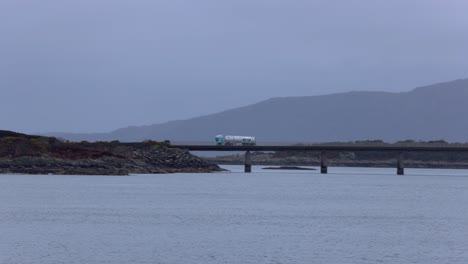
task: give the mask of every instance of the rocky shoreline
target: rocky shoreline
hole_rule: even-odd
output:
[[[69,175],[119,175],[142,174],[177,173],[196,173],[220,171],[222,170],[219,166],[195,156],[184,150],[172,148],[166,144],[154,141],[147,141],[139,143],[101,142],[92,143],[86,142],[79,143],[62,141],[52,137],[31,136],[7,131],[0,131],[0,174],[46,174]]]

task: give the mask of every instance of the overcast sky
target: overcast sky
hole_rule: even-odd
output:
[[[25,132],[105,132],[131,125],[145,125],[198,116],[249,104],[273,97],[315,95],[357,90],[407,91],[418,86],[468,77],[468,0],[196,0],[0,0],[0,128]]]

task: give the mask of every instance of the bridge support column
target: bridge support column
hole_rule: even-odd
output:
[[[404,175],[404,154],[402,153],[400,153],[398,158],[397,165],[397,175]]]
[[[321,151],[321,165],[320,172],[323,174],[327,174],[328,170],[328,162],[327,158],[326,153],[324,150],[322,153]]]
[[[252,164],[252,159],[250,151],[247,151],[245,154],[245,166],[244,171],[245,173],[249,173],[251,172]]]

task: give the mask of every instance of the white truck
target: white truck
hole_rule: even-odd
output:
[[[255,137],[251,136],[240,136],[228,135],[224,136],[223,135],[219,135],[215,136],[216,145],[236,146],[236,145],[249,146],[254,146],[256,145],[256,141]]]

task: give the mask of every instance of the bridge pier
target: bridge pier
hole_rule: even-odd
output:
[[[327,174],[328,170],[328,160],[326,154],[326,153],[327,152],[323,151],[322,150],[320,158],[321,160],[321,166],[320,170],[321,174]]]
[[[245,163],[244,172],[246,173],[250,173],[251,171],[252,163],[252,159],[250,151],[247,151],[245,154]]]
[[[401,153],[400,153],[398,158],[397,165],[397,175],[404,175],[404,156],[403,152]]]

